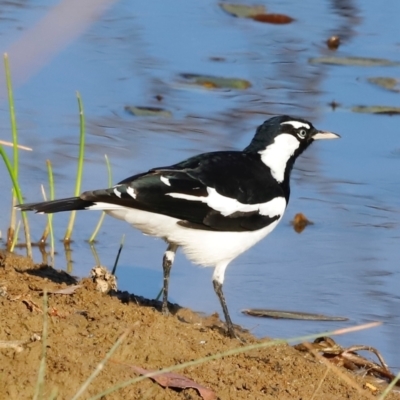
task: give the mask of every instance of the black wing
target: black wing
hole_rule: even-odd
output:
[[[124,180],[112,188],[82,193],[80,199],[90,202],[105,202],[166,215],[179,219],[181,225],[193,228],[227,231],[244,231],[261,229],[278,219],[281,215],[260,215],[258,211],[243,212],[239,211],[225,215],[209,206],[206,202],[209,195],[209,189],[215,189],[218,194],[230,199],[235,199],[240,203],[249,205],[265,203],[278,196],[286,197],[281,187],[270,175],[269,169],[264,165],[256,155],[246,154],[239,152],[215,152],[194,157],[175,165],[153,169],[146,173],[135,175]]]

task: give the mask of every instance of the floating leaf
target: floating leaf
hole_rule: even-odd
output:
[[[196,389],[204,400],[215,400],[217,397],[214,391],[206,387],[201,385],[190,379],[185,376],[170,372],[156,375],[149,377],[163,387],[168,387],[177,388],[181,389],[192,388]],[[138,374],[145,375],[151,373],[158,372],[153,370],[147,370],[143,368],[135,366],[131,366]]]
[[[335,50],[339,47],[341,40],[340,42],[340,37],[336,36],[331,36],[327,41],[327,47],[331,50]]]
[[[292,311],[273,310],[267,309],[246,309],[241,312],[251,316],[260,317],[282,319],[305,320],[320,321],[346,321],[349,319],[344,317],[328,316],[320,314],[315,314],[302,312]]]
[[[368,82],[379,86],[385,89],[396,92],[400,92],[400,81],[394,78],[388,77],[370,77],[372,78],[368,78]]]
[[[125,110],[135,116],[154,117],[154,116],[159,117],[169,118],[172,117],[172,113],[170,111],[160,108],[156,107],[152,107],[130,106],[125,106]]]
[[[350,109],[354,112],[361,113],[376,114],[389,115],[393,115],[400,114],[400,107],[384,106],[357,106]]]
[[[400,65],[400,62],[394,62],[389,60],[376,58],[352,57],[319,57],[315,58],[308,59],[311,64],[323,64],[332,65],[353,66],[396,66]]]
[[[307,219],[305,215],[302,213],[297,213],[291,223],[292,224],[294,229],[297,233],[301,233],[305,228],[305,227],[309,225],[313,225],[313,222]]]
[[[220,2],[220,7],[225,11],[230,14],[236,17],[245,18],[252,18],[260,14],[264,14],[266,13],[266,9],[263,5],[255,6],[251,6],[239,4],[221,3]]]
[[[229,78],[201,75],[184,73],[179,75],[189,82],[188,83],[201,86],[210,89],[216,89],[220,88],[231,89],[243,90],[247,89],[252,86],[249,81],[237,78]]]
[[[275,24],[286,24],[290,23],[294,21],[294,19],[286,15],[282,14],[274,14],[270,13],[272,14],[258,14],[252,17],[252,19],[259,22]]]

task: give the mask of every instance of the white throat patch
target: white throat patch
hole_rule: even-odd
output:
[[[279,183],[283,181],[286,165],[289,159],[294,153],[300,145],[299,141],[292,135],[283,133],[276,137],[273,143],[268,146],[263,150],[258,152],[261,156],[262,161],[266,165],[271,169],[271,174]]]

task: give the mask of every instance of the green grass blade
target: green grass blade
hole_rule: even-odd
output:
[[[21,191],[18,182],[16,178],[10,161],[4,149],[0,144],[0,154],[5,164],[12,182],[13,186],[17,199],[20,204],[23,204],[23,199]],[[26,214],[26,212],[21,212],[23,224],[24,225],[26,242],[27,249],[27,253],[28,257],[32,258],[32,254],[31,241],[29,226]]]
[[[16,244],[17,244],[19,233],[21,222],[20,220],[19,220],[16,228],[14,236],[11,247],[10,248],[10,252],[13,252]]]
[[[78,165],[76,181],[75,190],[75,196],[79,196],[80,192],[81,185],[82,179],[84,158],[85,136],[85,122],[83,106],[81,97],[79,92],[77,92],[77,97],[79,109],[80,121],[80,137],[79,148]],[[64,242],[70,242],[75,219],[76,215],[76,211],[72,211],[70,217],[70,218],[64,239]]]
[[[102,212],[102,213],[96,226],[90,238],[89,239],[89,243],[93,243],[100,229],[105,217],[105,212]],[[111,187],[112,185],[112,177],[111,166],[108,158],[106,154],[105,156],[106,164],[107,165],[108,177],[108,186]]]
[[[7,52],[4,55],[4,63],[8,96],[9,107],[11,127],[12,134],[13,152],[13,166],[15,177],[18,182],[18,172],[19,164],[18,155],[19,157],[18,149],[17,130],[15,114],[11,76],[8,57]],[[12,206],[11,214],[9,232],[8,230],[7,246],[8,250],[13,251],[14,245],[15,232],[16,216],[16,209]],[[12,199],[12,203],[14,207],[15,204],[15,195],[13,190]]]
[[[22,196],[18,181],[19,167],[18,142],[17,129],[13,94],[11,76],[8,56],[5,52],[4,57],[4,63],[6,78],[10,115],[11,126],[13,142],[13,160],[12,175],[11,172],[11,164],[7,165],[6,159],[9,161],[3,149],[2,150],[2,154],[3,159],[6,163],[7,168],[13,183],[15,193],[19,202],[22,203]],[[24,227],[27,250],[27,256],[32,258],[32,254],[30,232],[28,219],[26,213],[22,212],[22,218]],[[10,228],[14,230],[16,217],[15,216],[16,211],[13,207],[11,218],[11,224]]]
[[[53,214],[47,214],[48,216],[48,222],[50,233],[50,242],[51,248],[50,252],[53,268],[55,261],[54,257],[55,251],[54,235],[53,226]],[[50,200],[54,200],[55,196],[54,183],[54,179],[51,161],[46,159],[46,163],[48,171],[49,186],[50,194]]]
[[[8,93],[8,97],[10,114],[11,125],[13,144],[13,161],[14,173],[17,180],[18,180],[19,166],[18,141],[17,132],[17,128],[14,103],[12,85],[10,70],[9,65],[9,60],[6,52],[4,55],[4,60],[6,79]]]

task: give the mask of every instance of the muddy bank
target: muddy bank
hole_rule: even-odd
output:
[[[82,280],[73,294],[49,294],[48,299],[48,323],[46,372],[42,397],[48,399],[53,390],[57,390],[59,399],[71,399],[124,331],[130,329],[125,340],[81,397],[87,399],[100,393],[116,384],[138,376],[130,366],[136,366],[150,370],[167,367],[232,349],[242,345],[236,340],[229,339],[222,334],[223,325],[216,315],[204,319],[189,310],[175,305],[172,316],[164,317],[155,308],[153,303],[126,293],[118,296],[100,294],[90,278]],[[359,386],[359,392],[342,379],[314,358],[287,345],[279,345],[204,363],[199,365],[186,368],[177,372],[214,391],[218,399],[364,399],[371,398],[371,390],[364,389],[366,381],[344,369],[343,373]],[[0,348],[0,399],[33,399],[42,352],[43,306],[43,289],[52,292],[77,284],[69,274],[34,264],[25,258],[0,253],[0,341],[18,341],[13,348]],[[202,399],[195,389],[176,390],[162,387],[149,379],[108,394],[105,399]],[[248,345],[260,341],[247,333],[243,333]],[[399,394],[391,394],[388,399],[400,398]]]

